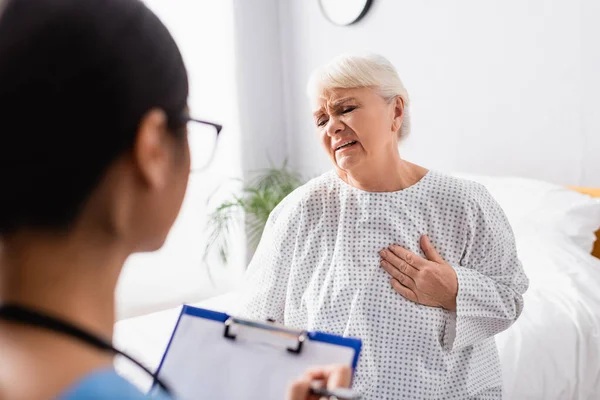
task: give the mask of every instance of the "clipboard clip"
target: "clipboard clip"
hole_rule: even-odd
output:
[[[269,323],[264,323],[233,317],[229,317],[224,323],[225,326],[224,331],[224,337],[231,340],[236,340],[236,335],[231,333],[231,327],[235,324],[266,330],[272,332],[291,336],[296,338],[297,342],[296,347],[287,347],[287,352],[294,354],[300,354],[302,350],[304,342],[306,341],[308,336],[306,331],[292,329]]]

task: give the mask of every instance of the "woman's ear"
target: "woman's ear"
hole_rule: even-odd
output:
[[[141,178],[146,185],[155,188],[160,188],[167,184],[170,159],[169,150],[169,145],[167,142],[167,117],[164,111],[159,109],[152,109],[145,114],[141,119],[133,149],[133,159]]]
[[[404,101],[401,96],[396,96],[393,102],[393,119],[392,130],[397,133],[402,124],[404,115]]]

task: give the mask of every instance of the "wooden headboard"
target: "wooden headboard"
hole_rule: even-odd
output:
[[[600,198],[600,188],[594,188],[576,187],[572,187],[570,188],[578,192],[589,195],[592,197],[596,198]],[[599,230],[596,234],[597,239],[595,243],[594,248],[592,253],[595,257],[600,258],[600,232]]]

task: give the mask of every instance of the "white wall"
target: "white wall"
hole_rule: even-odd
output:
[[[305,92],[305,84],[312,69],[344,51],[367,50],[382,53],[396,65],[412,99],[412,134],[400,148],[406,158],[430,168],[496,175],[517,175],[542,179],[562,184],[600,186],[600,121],[599,117],[600,69],[600,7],[596,0],[374,0],[370,12],[358,24],[347,27],[333,26],[321,14],[317,0],[289,0],[280,2],[282,46],[288,138],[287,148],[293,163],[307,175],[315,175],[331,167],[317,141]]]
[[[121,319],[179,305],[184,302],[191,303],[219,294],[236,287],[246,266],[243,232],[239,231],[235,238],[230,264],[225,266],[217,259],[211,259],[208,265],[202,261],[208,233],[207,228],[207,217],[214,204],[207,204],[208,197],[222,184],[243,176],[242,143],[236,79],[237,63],[234,0],[178,0],[176,4],[162,0],[145,0],[146,4],[153,10],[168,28],[178,44],[187,67],[190,84],[189,106],[192,116],[224,124],[224,128],[219,139],[218,151],[209,170],[201,173],[192,173],[182,209],[164,247],[157,252],[133,255],[126,264],[117,287],[118,314]],[[225,189],[219,192],[219,198],[226,196],[227,184]]]
[[[584,159],[588,162],[583,174],[583,182],[600,187],[600,61],[600,26],[598,22],[600,17],[600,2],[596,0],[582,0],[582,20],[582,69],[583,92],[582,101],[582,114],[583,134],[586,144],[584,151]]]
[[[279,0],[234,0],[237,71],[237,82],[240,101],[239,106],[242,141],[242,166],[246,176],[271,164],[280,165],[286,157],[287,142],[286,131],[286,110],[283,100],[283,65],[281,48],[280,17]]]

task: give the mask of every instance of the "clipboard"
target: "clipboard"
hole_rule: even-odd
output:
[[[274,323],[253,321],[234,317],[224,313],[184,305],[155,375],[169,385],[176,398],[182,400],[209,399],[240,399],[280,400],[285,398],[289,383],[302,375],[311,367],[333,364],[344,364],[356,369],[362,345],[361,339],[343,337],[326,333],[295,330]],[[158,389],[153,385],[151,392]]]

